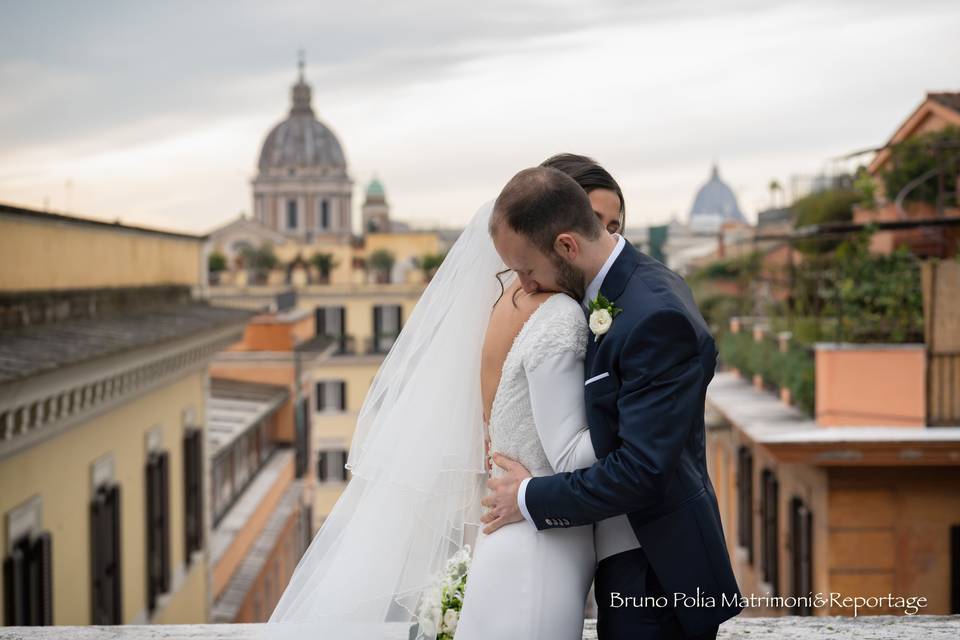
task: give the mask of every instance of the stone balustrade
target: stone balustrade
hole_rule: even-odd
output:
[[[718,639],[767,638],[774,640],[851,640],[865,638],[885,640],[923,638],[923,640],[955,640],[960,637],[960,616],[917,616],[808,617],[738,617],[725,623],[720,630]],[[265,625],[261,623],[249,624],[204,624],[158,625],[16,627],[0,627],[0,640],[171,640],[175,639],[218,640],[259,640],[265,638]],[[397,625],[384,633],[384,640],[407,640],[408,625]],[[584,640],[596,640],[595,621],[587,620],[584,632]],[[365,638],[374,640],[368,633]]]

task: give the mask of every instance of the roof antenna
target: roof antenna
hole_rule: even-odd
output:
[[[298,61],[299,79],[302,84],[304,81],[305,53],[305,51],[301,48],[298,52]]]

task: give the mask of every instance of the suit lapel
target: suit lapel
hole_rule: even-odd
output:
[[[614,304],[625,289],[628,281],[640,262],[639,252],[627,241],[620,254],[614,261],[601,284],[600,293]],[[588,337],[588,343],[585,358],[585,367],[588,377],[593,374],[593,361],[599,345],[591,331]],[[587,316],[589,321],[589,312],[586,312]]]
[[[601,284],[600,293],[614,304],[623,292],[631,276],[640,262],[640,254],[630,243],[626,242],[619,256],[616,258]]]

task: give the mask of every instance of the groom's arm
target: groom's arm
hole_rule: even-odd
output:
[[[649,315],[634,327],[624,343],[620,359],[621,386],[617,400],[620,419],[618,429],[621,445],[592,466],[570,472],[532,478],[521,483],[518,493],[520,511],[540,530],[554,526],[578,526],[654,505],[661,501],[698,412],[703,410],[700,395],[703,374],[695,330],[685,315],[676,310],[660,310]]]

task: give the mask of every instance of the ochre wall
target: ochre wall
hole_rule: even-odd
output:
[[[146,607],[145,488],[146,432],[156,425],[162,428],[162,448],[169,452],[169,475],[171,576],[184,562],[183,428],[181,411],[192,407],[196,416],[204,416],[204,373],[197,371],[0,462],[0,513],[4,513],[36,494],[42,497],[42,527],[52,533],[54,625],[90,625],[90,536],[91,467],[95,460],[109,451],[114,455],[114,477],[121,487],[121,551],[124,624],[132,622]],[[183,587],[174,593],[167,607],[158,613],[155,621],[166,623],[206,622],[206,564],[194,561]]]
[[[109,287],[142,286],[156,284],[175,284],[198,285],[202,282],[202,243],[200,239],[181,238],[105,227],[30,219],[0,215],[0,291]]]
[[[906,426],[923,427],[926,423],[926,352],[923,344],[912,347],[901,345],[878,345],[849,348],[817,348],[815,357],[816,415],[817,424],[823,426]]]
[[[950,467],[896,468],[839,468],[830,470],[829,517],[829,555],[830,589],[849,595],[876,595],[925,596],[930,603],[923,614],[950,614],[950,527],[960,525],[960,468]],[[868,613],[903,613],[880,609]]]

